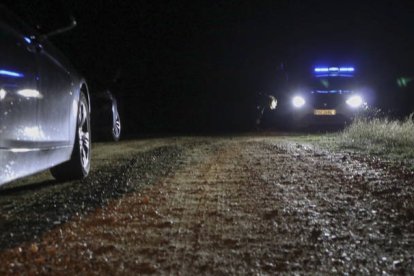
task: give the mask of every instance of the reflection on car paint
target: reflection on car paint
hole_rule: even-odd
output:
[[[7,94],[6,90],[2,89],[0,89],[0,101],[4,100]]]
[[[0,69],[0,75],[11,77],[19,78],[23,78],[24,76],[24,74],[17,72],[8,70]]]
[[[42,99],[43,97],[43,96],[38,90],[32,89],[24,89],[17,91],[17,94],[26,98],[31,98]]]
[[[25,127],[22,129],[22,133],[21,136],[26,137],[31,140],[35,140],[34,141],[38,140],[45,135],[40,131],[39,127],[35,126],[37,127]]]

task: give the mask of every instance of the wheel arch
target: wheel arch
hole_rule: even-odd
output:
[[[88,86],[85,80],[83,79],[79,79],[81,80],[78,80],[76,85],[73,86],[74,94],[72,100],[72,108],[71,121],[69,126],[70,128],[70,145],[73,147],[75,139],[77,121],[77,117],[81,93],[84,93],[87,100],[89,112],[90,115],[91,113],[91,102],[89,90]]]
[[[83,78],[80,83],[79,95],[78,93],[77,98],[77,102],[79,102],[80,94],[80,93],[84,93],[87,99],[88,105],[89,113],[91,113],[91,103],[89,89],[87,84],[85,80]]]

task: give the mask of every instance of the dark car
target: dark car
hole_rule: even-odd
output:
[[[291,116],[295,125],[303,126],[316,125],[342,125],[352,120],[357,113],[367,108],[367,98],[362,87],[355,76],[355,68],[351,66],[334,66],[330,67],[315,67],[311,76],[299,87],[292,90],[286,100],[289,101],[287,109]]]
[[[119,141],[121,134],[121,120],[118,108],[118,103],[114,94],[108,89],[103,89],[96,92],[91,92],[91,99],[92,105],[91,120],[93,139],[100,140],[108,140]]]
[[[90,169],[91,148],[90,133],[90,107],[88,87],[85,81],[65,58],[48,40],[50,36],[67,30],[77,25],[74,21],[67,27],[43,35],[28,26],[2,5],[0,5],[0,34],[1,38],[0,51],[0,184],[47,169],[51,169],[51,173],[55,178],[60,180],[85,178],[88,174]]]

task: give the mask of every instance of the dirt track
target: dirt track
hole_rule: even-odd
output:
[[[64,192],[70,195],[77,191],[85,203],[89,195],[100,196],[101,201],[86,208],[77,207],[70,211],[62,207],[56,213],[66,213],[67,220],[55,225],[45,223],[43,230],[8,243],[2,242],[0,273],[16,274],[22,272],[64,274],[130,274],[143,273],[192,275],[199,274],[245,274],[304,273],[362,273],[371,274],[394,273],[414,274],[414,210],[412,173],[395,168],[390,168],[377,161],[365,162],[359,157],[339,153],[335,154],[283,138],[265,137],[167,139],[151,143],[135,143],[101,146],[95,172],[78,190],[73,188],[78,183],[67,183],[37,191],[36,196],[46,202],[51,194]],[[7,223],[19,212],[10,207],[9,195],[3,195],[0,199],[3,239],[8,233]],[[23,196],[31,198],[30,190],[11,194],[14,198]],[[106,156],[104,151],[121,153],[112,157]],[[59,207],[65,200],[57,198],[53,203]],[[45,212],[45,217],[54,215]],[[99,193],[104,190],[107,197]]]

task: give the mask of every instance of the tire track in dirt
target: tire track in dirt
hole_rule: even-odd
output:
[[[295,167],[288,168],[288,173],[275,182],[287,198],[292,197],[292,203],[288,205],[287,211],[304,220],[302,227],[310,233],[309,238],[316,246],[312,257],[323,265],[319,266],[317,270],[326,273],[407,273],[412,273],[414,261],[412,256],[414,246],[413,233],[413,216],[404,215],[412,210],[413,194],[413,179],[405,179],[391,171],[378,168],[343,155],[317,151],[298,144],[284,143],[264,146],[270,151],[284,152],[295,159]],[[297,195],[287,193],[286,184],[295,186],[298,191]],[[384,197],[384,190],[391,193]]]
[[[110,203],[87,216],[74,219],[44,235],[39,242],[26,244],[1,253],[3,263],[2,272],[16,272],[84,274],[168,274],[201,275],[304,273],[408,273],[413,273],[413,219],[398,213],[396,204],[384,197],[383,191],[392,191],[386,185],[396,186],[393,175],[387,171],[378,170],[356,160],[342,158],[276,139],[237,138],[233,139],[211,139],[207,142],[193,144],[176,157],[177,170],[152,180],[153,184],[145,186]],[[141,181],[140,171],[132,168],[126,176],[131,186]],[[409,207],[409,188],[402,205]],[[403,186],[412,183],[408,181],[397,187],[403,192]]]
[[[214,155],[209,154],[210,148],[193,155],[199,157],[205,157],[201,160],[197,160],[196,164],[185,166],[186,170],[176,173],[173,178],[169,180],[171,188],[178,185],[183,189],[182,197],[171,204],[183,206],[183,212],[180,219],[178,234],[178,240],[176,235],[174,241],[177,248],[169,263],[180,261],[175,270],[187,273],[203,271],[214,273],[221,272],[231,272],[229,264],[235,262],[231,256],[226,257],[231,259],[226,261],[227,265],[223,266],[225,255],[222,251],[222,247],[237,247],[238,239],[228,232],[231,228],[225,226],[230,223],[235,223],[231,208],[235,206],[233,198],[234,186],[245,178],[237,163],[239,148],[231,147],[221,145]],[[180,231],[186,232],[187,235],[179,235]]]
[[[273,197],[273,187],[262,180],[257,169],[258,163],[251,163],[252,155],[269,163],[267,152],[253,143],[228,142],[215,145],[219,148],[213,156],[208,148],[193,155],[198,158],[197,162],[191,161],[180,171],[166,181],[169,187],[180,187],[169,192],[172,206],[181,206],[181,213],[176,215],[177,219],[176,228],[170,237],[175,250],[168,262],[170,266],[168,271],[172,273],[179,271],[184,274],[202,273],[211,274],[244,274],[287,271],[287,256],[278,252],[279,256],[276,260],[271,248],[285,238],[280,238],[281,232],[275,232],[274,222],[268,224],[268,220],[277,218],[281,212],[278,201]],[[288,255],[295,255],[295,252],[284,249]]]

